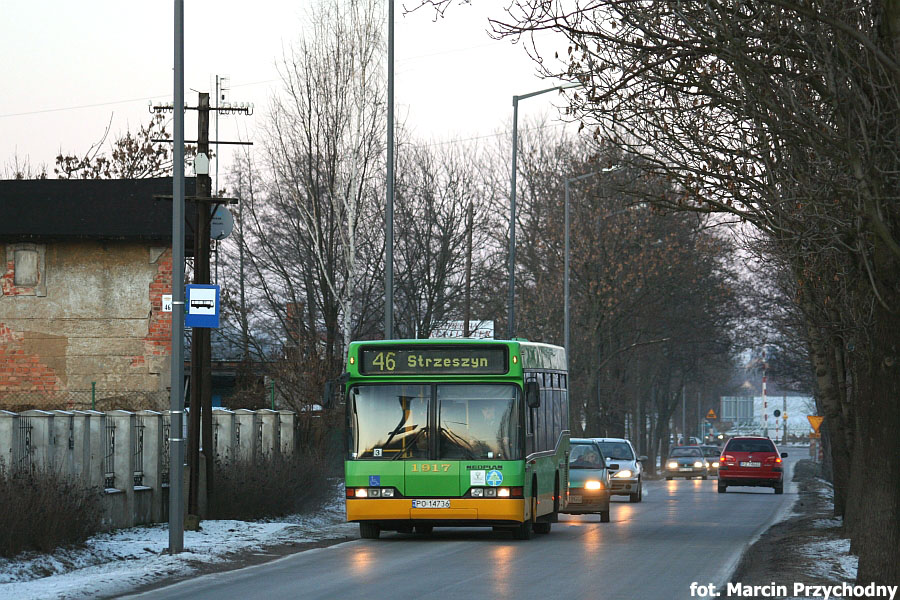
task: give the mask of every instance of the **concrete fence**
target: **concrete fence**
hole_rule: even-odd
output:
[[[49,411],[33,410],[17,413],[0,410],[0,471],[53,471],[84,482],[85,486],[104,489],[105,529],[112,529],[168,520],[170,412],[140,411]],[[296,442],[296,415],[290,411],[214,410],[213,415],[213,459],[227,463],[237,460],[260,461],[278,454],[285,456],[293,454]]]

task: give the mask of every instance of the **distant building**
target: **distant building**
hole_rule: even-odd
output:
[[[460,338],[464,337],[465,329],[463,320],[457,320],[446,322],[436,326],[430,338]],[[494,336],[494,320],[469,320],[469,338],[480,339],[492,339]]]
[[[734,434],[763,435],[767,424],[769,437],[775,438],[776,426],[780,433],[787,424],[788,431],[793,435],[806,436],[811,430],[807,416],[815,414],[815,404],[813,398],[809,396],[784,395],[767,395],[765,402],[762,396],[727,396],[720,399],[719,423],[731,425],[729,431]],[[776,418],[775,411],[780,412]],[[787,420],[783,419],[787,413]]]
[[[162,295],[171,293],[172,262],[171,239],[171,199],[154,197],[172,195],[171,178],[134,180],[32,180],[0,181],[0,253],[6,258],[0,273],[0,407],[30,404],[40,407],[43,398],[49,403],[63,397],[81,402],[87,397],[64,393],[89,391],[93,386],[101,394],[128,392],[164,392],[170,384],[170,313],[162,311]],[[189,224],[185,249],[191,254],[193,240]],[[194,179],[186,180],[186,195],[194,194]]]
[[[776,421],[778,430],[778,439],[782,439],[782,432],[786,424],[790,435],[805,436],[811,431],[807,416],[815,414],[815,403],[812,396],[792,390],[781,389],[772,377],[768,377],[766,383],[766,400],[763,399],[763,378],[766,364],[762,354],[747,351],[743,356],[744,366],[735,373],[734,378],[729,382],[734,395],[721,397],[717,418],[714,425],[718,431],[735,435],[764,435],[767,425],[769,438],[776,438]],[[766,348],[766,355],[772,361],[775,352],[770,348]],[[775,411],[779,411],[779,416],[775,417]],[[788,418],[784,419],[786,413]]]

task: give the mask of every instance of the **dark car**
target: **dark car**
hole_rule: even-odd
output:
[[[783,471],[782,458],[787,457],[787,453],[779,453],[775,445],[770,439],[761,437],[733,437],[728,442],[720,455],[718,493],[725,493],[728,486],[755,486],[772,487],[776,494],[783,494]]]
[[[717,475],[719,470],[721,449],[717,446],[707,445],[701,445],[700,447],[705,459],[708,464],[708,475]]]
[[[694,478],[698,476],[705,480],[708,476],[707,466],[708,462],[704,457],[699,446],[678,446],[671,449],[669,456],[666,460],[664,472],[668,481],[676,477]]]
[[[610,488],[608,471],[618,469],[618,465],[608,465],[599,446],[594,440],[585,438],[572,438],[569,459],[569,486],[567,507],[562,512],[569,514],[582,514],[599,513],[601,522],[610,522]]]

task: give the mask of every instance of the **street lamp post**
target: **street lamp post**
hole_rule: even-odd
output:
[[[386,245],[385,252],[385,296],[384,335],[385,339],[393,339],[393,211],[394,189],[394,0],[388,0],[388,64],[387,151],[387,166],[385,232]]]
[[[512,150],[511,188],[510,205],[510,235],[509,268],[508,315],[508,339],[512,339],[515,335],[515,309],[514,304],[515,282],[515,231],[516,209],[516,185],[517,163],[517,128],[518,106],[519,101],[550,92],[581,86],[581,83],[571,83],[545,89],[527,94],[513,96],[513,127]]]
[[[183,380],[184,361],[183,356],[184,292],[184,152],[184,0],[174,0],[174,117],[172,235],[172,290],[173,304],[171,316],[170,417],[169,444],[170,453],[169,526],[169,554],[178,554],[184,551],[184,512],[183,485],[184,441],[182,418],[184,413]]]

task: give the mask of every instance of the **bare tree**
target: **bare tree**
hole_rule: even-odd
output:
[[[395,214],[397,271],[395,300],[397,312],[397,328],[400,335],[410,338],[430,336],[436,327],[451,319],[462,319],[466,280],[465,271],[467,248],[467,220],[469,207],[473,208],[473,246],[479,253],[487,237],[484,218],[487,208],[483,200],[481,179],[478,173],[478,165],[469,151],[449,146],[408,146],[402,154],[395,186],[396,193]],[[480,262],[477,254],[473,261]]]
[[[167,130],[168,123],[164,114],[155,114],[146,125],[142,125],[136,133],[129,131],[116,137],[109,145],[108,149],[104,150],[110,129],[109,125],[100,140],[94,144],[82,155],[60,153],[56,158],[55,174],[62,179],[138,179],[167,176],[171,174],[173,154],[169,143],[154,141],[169,138]],[[185,165],[189,164],[190,160],[196,153],[196,146],[186,146]]]
[[[282,276],[291,279],[290,271],[298,268],[305,295],[304,307],[310,329],[315,331],[323,321],[328,352],[331,356],[343,355],[342,349],[353,336],[355,294],[364,266],[360,261],[360,244],[371,244],[371,240],[361,238],[361,223],[379,214],[372,206],[377,182],[376,167],[382,164],[385,93],[381,63],[383,51],[380,5],[372,0],[345,3],[327,0],[316,6],[311,21],[311,29],[284,58],[280,68],[285,91],[273,101],[269,124],[267,150],[272,179],[268,190],[275,213],[267,215],[269,225],[277,227],[285,237],[271,248],[295,243],[294,265],[281,265]],[[285,280],[285,288],[295,285]]]
[[[835,472],[835,485],[849,491],[844,520],[860,558],[859,580],[889,583],[900,578],[900,475],[893,466],[900,457],[900,409],[894,395],[899,375],[894,332],[900,329],[900,168],[900,138],[895,130],[900,110],[898,5],[890,1],[852,1],[810,5],[789,0],[751,3],[649,3],[637,0],[575,4],[562,0],[547,2],[520,0],[512,5],[507,23],[495,22],[498,36],[518,36],[552,28],[563,34],[566,46],[558,62],[531,46],[546,72],[579,80],[586,89],[571,93],[571,112],[598,137],[613,142],[627,157],[640,158],[643,170],[668,178],[679,192],[653,201],[682,210],[729,213],[752,224],[768,237],[770,250],[783,257],[797,285],[796,302],[802,312],[816,375],[817,394],[827,419],[834,463],[847,467]],[[852,499],[865,489],[866,500]]]

